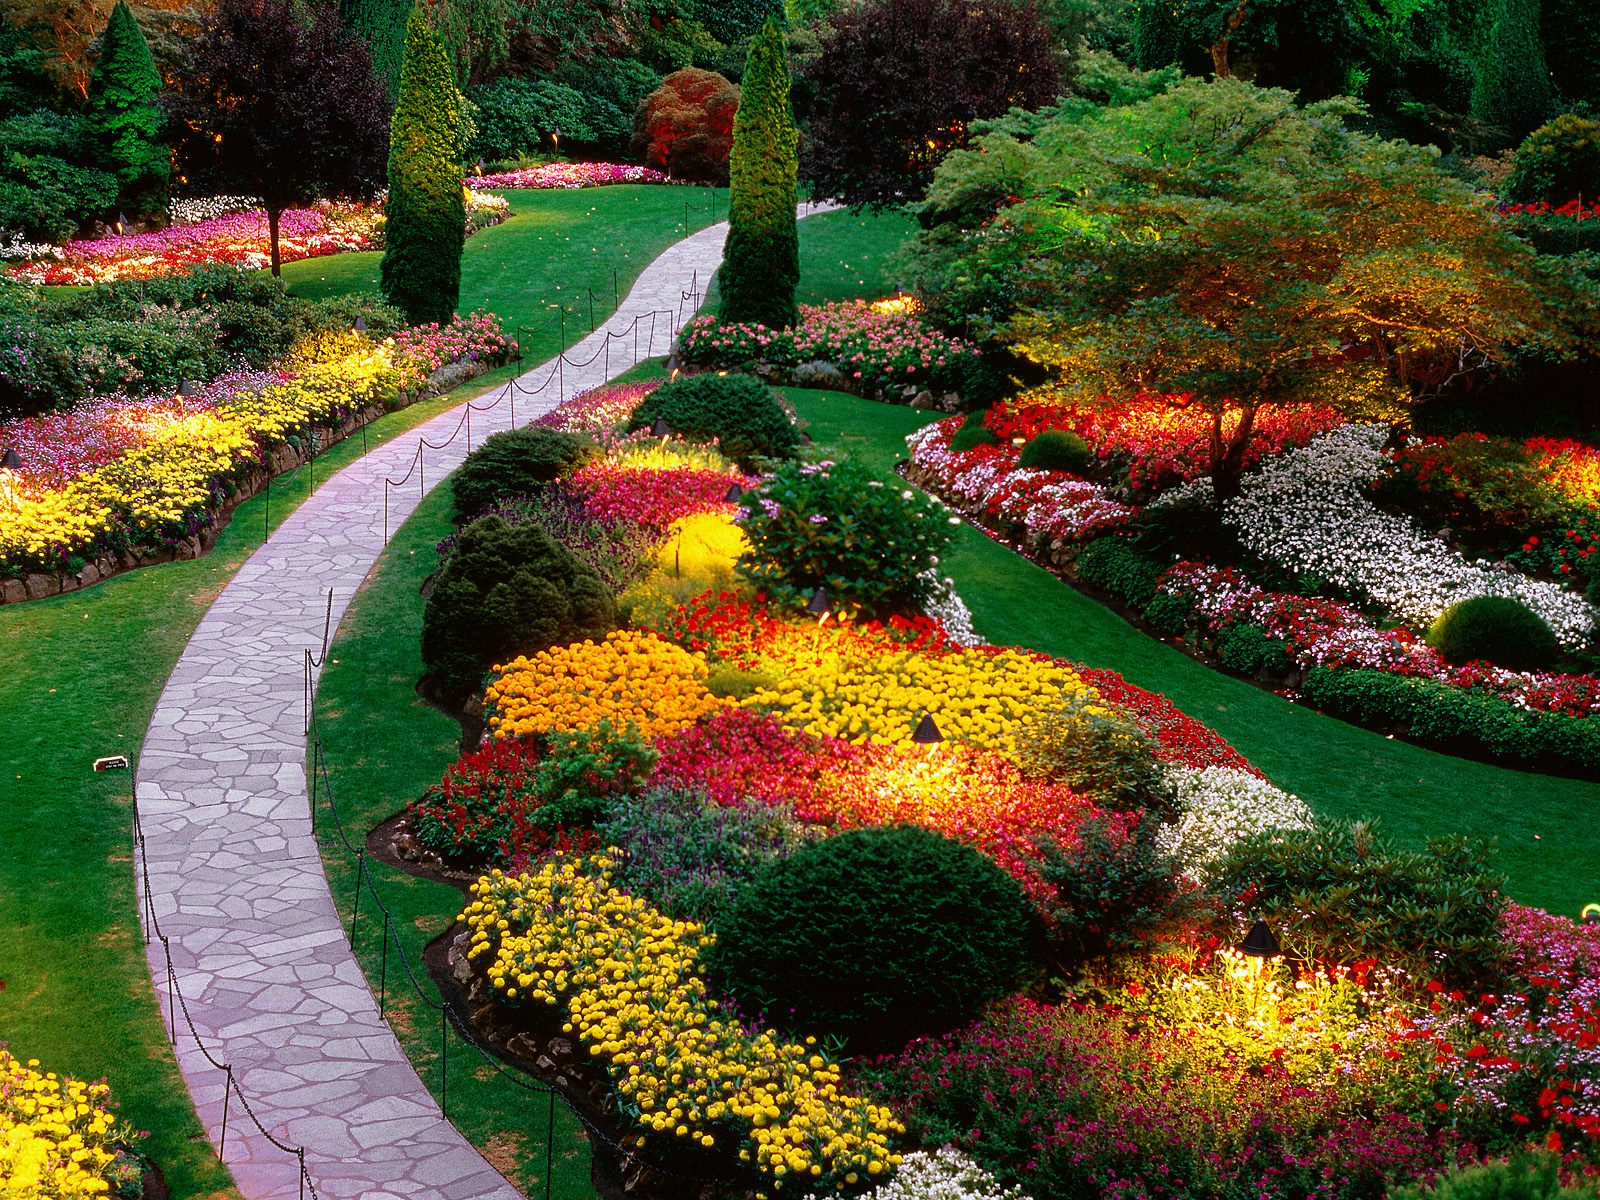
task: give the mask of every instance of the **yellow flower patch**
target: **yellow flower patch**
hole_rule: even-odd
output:
[[[105,1195],[110,1189],[109,1176],[119,1168],[115,1150],[128,1146],[132,1133],[105,1108],[111,1090],[103,1083],[89,1084],[37,1070],[38,1060],[22,1062],[0,1048],[0,1196],[70,1200]]]
[[[814,1045],[783,1041],[771,1031],[750,1035],[709,996],[697,960],[713,936],[697,924],[672,921],[646,903],[613,888],[609,873],[614,860],[598,855],[546,861],[535,873],[509,876],[497,871],[478,880],[462,919],[472,933],[468,959],[485,960],[488,982],[506,1002],[565,1006],[566,1026],[607,1068],[626,1109],[635,1108],[642,1133],[687,1139],[704,1148],[725,1147],[784,1189],[788,1184],[806,1190],[880,1174],[900,1162],[888,1139],[905,1131],[888,1110],[846,1092],[841,1069]]]
[[[498,667],[485,695],[489,729],[496,739],[591,728],[603,720],[620,730],[632,723],[649,739],[677,731],[725,704],[706,689],[707,668],[703,659],[645,632],[625,630],[611,633],[600,643],[590,641],[549,649]]]

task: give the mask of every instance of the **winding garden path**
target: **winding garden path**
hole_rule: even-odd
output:
[[[144,843],[140,909],[154,918],[148,956],[158,996],[176,1032],[178,1062],[203,1122],[247,1200],[271,1200],[308,1195],[384,1200],[389,1197],[512,1198],[518,1194],[444,1118],[385,1021],[353,955],[324,876],[312,828],[306,773],[305,651],[320,651],[330,602],[335,626],[392,532],[467,453],[467,436],[422,453],[424,486],[385,487],[413,470],[419,446],[409,434],[382,446],[331,478],[245,563],[208,611],[169,678],[150,724],[136,776],[137,807]],[[719,223],[672,246],[645,269],[608,325],[569,351],[517,379],[515,414],[520,424],[582,389],[601,384],[643,356],[662,353],[696,306],[684,292],[705,285],[720,262],[727,225]],[[471,416],[473,439],[511,426],[513,407],[503,401]],[[449,439],[461,420],[458,407],[413,431],[435,446]],[[831,206],[802,206],[806,217]]]

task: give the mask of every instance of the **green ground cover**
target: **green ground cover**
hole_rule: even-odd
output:
[[[151,986],[135,912],[129,775],[89,771],[95,756],[137,753],[161,688],[205,608],[262,540],[268,500],[258,496],[240,506],[212,553],[199,561],[147,568],[72,595],[0,609],[0,647],[14,682],[0,696],[0,775],[13,802],[0,819],[7,853],[0,856],[0,1025],[13,1051],[63,1074],[107,1079],[128,1120],[151,1133],[145,1147],[165,1171],[173,1196],[236,1195],[206,1140],[175,1067]],[[516,218],[469,241],[461,308],[494,308],[511,322],[540,320],[543,297],[586,286],[609,298],[613,262],[624,294],[639,271],[682,232],[683,202],[679,189],[617,187],[604,189],[511,193]],[[284,273],[294,286],[329,295],[358,290],[376,278],[377,255],[349,255],[290,264]],[[514,365],[478,380],[452,394],[383,418],[367,430],[368,446],[389,438],[517,373]],[[309,469],[272,485],[270,521],[275,527],[309,492]],[[357,436],[329,450],[316,463],[318,480],[359,456],[364,441]],[[556,352],[560,326],[551,323],[526,341],[524,367]],[[580,320],[568,318],[571,341],[587,330],[586,303]]]

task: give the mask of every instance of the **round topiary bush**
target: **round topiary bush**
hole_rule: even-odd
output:
[[[598,456],[598,447],[581,435],[544,428],[521,428],[492,435],[468,455],[451,480],[458,515],[473,515],[508,497],[537,495],[553,482],[569,474]]]
[[[748,470],[754,457],[793,459],[800,444],[800,436],[775,394],[752,375],[740,374],[701,374],[678,378],[654,390],[637,405],[627,425],[630,431],[651,428],[658,419],[664,420],[675,435],[692,441],[718,440],[723,453]]]
[[[487,670],[520,654],[532,655],[553,645],[602,638],[618,625],[615,599],[595,569],[581,562],[536,525],[512,525],[492,515],[467,526],[440,571],[423,611],[422,650],[429,686],[443,702],[459,705],[480,688]]]
[[[1560,651],[1554,632],[1540,617],[1519,601],[1500,596],[1481,596],[1458,602],[1439,616],[1428,631],[1426,640],[1452,664],[1480,659],[1511,670],[1537,670],[1549,667],[1557,661]]]
[[[950,447],[953,452],[962,453],[972,450],[981,445],[997,445],[999,441],[998,436],[984,424],[984,410],[975,410],[967,415],[951,439]]]
[[[1557,207],[1580,197],[1588,204],[1600,199],[1600,122],[1567,113],[1534,130],[1517,149],[1505,187],[1507,198],[1521,202],[1547,202]]]
[[[1089,444],[1083,437],[1072,431],[1051,429],[1042,431],[1023,446],[1017,464],[1019,468],[1068,472],[1080,475],[1086,474],[1097,464],[1098,458]]]
[[[1040,927],[1017,882],[977,850],[920,827],[905,825],[849,831],[803,848],[763,869],[739,895],[720,925],[705,961],[713,979],[746,1009],[803,1033],[846,1038],[853,1053],[895,1050],[912,1037],[940,1032],[975,1017],[985,1004],[1008,993],[1031,971],[1041,944]]]

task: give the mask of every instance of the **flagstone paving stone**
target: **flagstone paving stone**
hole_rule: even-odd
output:
[[[459,406],[372,452],[326,481],[240,570],[209,609],[168,681],[147,732],[135,782],[147,877],[139,887],[162,937],[151,936],[148,958],[163,1011],[176,1025],[180,1069],[214,1145],[220,1142],[227,1066],[265,1135],[233,1096],[227,1106],[226,1161],[245,1200],[285,1200],[302,1195],[299,1159],[272,1142],[303,1149],[306,1176],[322,1198],[511,1200],[519,1194],[444,1118],[389,1028],[346,942],[343,922],[330,896],[312,832],[306,776],[306,650],[321,655],[325,621],[338,622],[392,532],[467,454],[467,438]],[[663,354],[700,301],[684,292],[705,287],[721,260],[725,223],[676,243],[645,269],[615,316],[564,355],[522,374],[511,390],[480,397],[470,418],[473,445],[513,422],[522,423],[633,365],[636,341],[641,357]],[[167,954],[183,1005],[172,1014]],[[422,488],[414,471],[422,438]],[[408,480],[387,493],[385,479]]]

